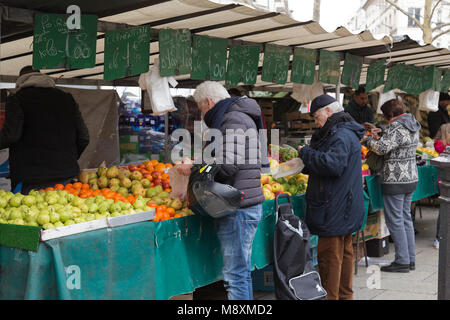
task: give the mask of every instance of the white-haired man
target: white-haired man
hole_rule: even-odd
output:
[[[220,171],[215,177],[217,182],[228,184],[243,192],[244,196],[240,204],[240,208],[229,215],[216,219],[217,232],[221,245],[224,267],[222,271],[228,299],[233,300],[253,300],[253,294],[251,274],[251,260],[252,244],[258,224],[262,215],[262,202],[265,200],[260,182],[261,168],[261,162],[259,150],[258,129],[262,129],[261,110],[256,101],[245,96],[231,97],[225,88],[219,82],[205,81],[196,88],[193,96],[200,110],[204,121],[208,128],[220,130],[223,136],[222,153],[216,152],[216,156],[222,154],[219,165]],[[185,175],[189,175],[193,163],[185,162],[176,168]],[[254,130],[255,135],[248,135],[244,133]],[[233,135],[232,139],[228,139],[231,133]]]
[[[340,105],[335,99],[325,94],[314,99],[311,104],[310,112],[314,117],[315,123],[318,128],[313,135],[309,146],[299,147],[299,155],[305,164],[304,173],[309,174],[308,187],[306,193],[307,210],[305,221],[311,232],[319,236],[318,249],[318,265],[322,283],[330,300],[353,298],[352,282],[353,274],[353,258],[352,233],[356,231],[361,227],[364,217],[364,204],[361,165],[361,149],[360,140],[363,136],[365,131],[364,127],[356,122]]]

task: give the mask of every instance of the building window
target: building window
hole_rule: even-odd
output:
[[[420,21],[420,15],[421,9],[419,8],[408,8],[408,13],[419,21]],[[417,27],[417,26],[414,20],[409,17],[408,18],[408,27]]]

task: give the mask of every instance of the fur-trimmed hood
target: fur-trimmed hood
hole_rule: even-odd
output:
[[[34,72],[26,74],[25,74],[19,77],[16,82],[16,90],[19,90],[28,87],[40,87],[44,88],[55,87],[55,82],[50,76],[43,74],[39,72]]]

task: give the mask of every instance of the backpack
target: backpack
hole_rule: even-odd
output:
[[[305,223],[293,213],[293,209],[291,200],[288,194],[279,194],[275,200],[275,206],[277,215],[277,219],[274,234],[274,268],[273,272],[275,292],[276,298],[280,300],[327,300],[327,294],[322,286],[319,273],[314,268],[310,251],[310,233]],[[279,198],[288,198],[288,203],[278,204]]]

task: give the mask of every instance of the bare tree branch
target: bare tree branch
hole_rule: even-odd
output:
[[[385,0],[386,2],[401,12],[407,16],[415,22],[417,26],[423,30],[424,30],[424,26],[420,23],[420,21],[406,11],[400,7],[395,3],[390,0]]]
[[[438,0],[432,9],[431,13],[429,19],[430,17],[430,22],[432,18],[437,7],[442,0]]]
[[[443,28],[447,26],[450,26],[450,23],[446,23],[446,24],[439,25],[432,29],[432,31],[435,31]]]
[[[438,34],[432,38],[432,42],[433,42],[438,38],[445,34],[450,32],[450,29],[446,29],[448,30],[445,30]]]

